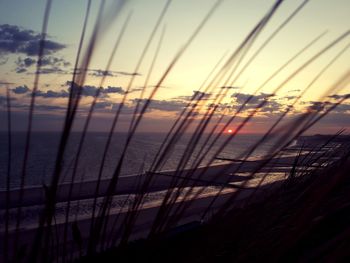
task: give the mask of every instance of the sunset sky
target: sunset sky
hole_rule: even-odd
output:
[[[350,29],[350,0],[311,0],[266,46],[251,64],[237,77],[233,76],[226,86],[231,86],[221,104],[229,107],[225,112],[229,117],[237,107],[280,67],[318,36],[323,36],[262,88],[233,124],[232,129],[262,100],[269,99],[269,101],[243,131],[249,133],[261,133],[295,100],[327,64],[333,62],[296,104],[286,119],[292,119],[319,100],[328,101],[328,106],[350,92],[349,78],[338,86],[333,85],[350,70],[350,35],[345,37],[274,94],[274,90],[299,67],[323,48]],[[133,73],[137,74],[126,99],[126,103],[118,130],[127,130],[131,113],[145,81],[162,32],[164,36],[146,91],[147,97],[172,60],[216,2],[212,0],[172,0],[138,71],[134,71],[142,51],[165,4],[166,0],[130,0],[121,8],[119,16],[116,12],[118,1],[106,1],[101,25],[93,55],[84,84],[85,88],[77,118],[76,129],[79,129],[101,79],[114,45],[124,23],[130,14],[130,20],[115,56],[101,93],[90,129],[94,131],[108,131],[116,107],[124,95]],[[197,91],[220,59],[227,60],[253,28],[275,3],[271,0],[224,0],[218,7],[161,85],[153,100],[139,131],[166,131],[177,115],[187,104],[193,93]],[[37,54],[46,1],[42,0],[3,0],[0,4],[0,115],[2,124],[6,119],[6,88],[10,88],[14,130],[25,130],[29,103],[35,75]],[[71,79],[88,0],[57,0],[52,2],[47,31],[47,41],[36,102],[33,130],[50,131],[60,130],[67,101],[68,83]],[[238,72],[265,41],[303,1],[289,0],[283,2],[241,62]],[[342,128],[350,128],[350,103],[346,101],[309,132],[330,133]],[[92,1],[87,33],[84,44],[83,55],[89,42],[101,1]],[[210,88],[210,94],[205,95],[204,108],[214,101],[215,95],[222,92],[223,80]],[[1,126],[1,130],[6,130],[6,126]],[[220,117],[221,111],[214,116]]]

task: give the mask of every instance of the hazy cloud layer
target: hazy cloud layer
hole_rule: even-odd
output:
[[[350,104],[343,104],[337,106],[328,116],[322,119],[322,125],[327,125],[324,127],[347,127],[350,119]],[[42,124],[50,123],[58,116],[62,116],[66,109],[65,106],[41,103],[35,106],[36,116],[40,116]],[[159,110],[167,112],[178,112],[188,105],[183,101],[179,101],[151,100],[147,112],[151,112],[154,110]],[[100,113],[113,113],[120,108],[120,103],[116,103],[103,99],[96,103],[95,110]],[[19,98],[11,98],[11,105],[12,109],[16,109],[13,113],[13,118],[21,113],[24,117],[28,112],[29,107],[28,103],[24,104]],[[136,104],[139,101],[143,105],[148,101],[145,99],[143,100],[131,100],[132,104],[124,104],[121,113],[122,118],[129,118],[134,112]],[[279,114],[274,114],[258,115],[254,117],[253,125],[266,122],[267,118],[270,122],[276,121],[277,117],[284,111],[280,111]],[[329,102],[318,103],[314,102],[305,102],[305,105],[324,110],[335,105],[335,103]],[[69,94],[65,91],[59,92],[48,91],[40,93],[40,94],[45,97],[67,96]],[[0,114],[5,114],[6,110],[7,100],[6,96],[0,95]],[[89,104],[82,104],[79,108],[77,114],[78,119],[86,113],[90,106]],[[266,112],[273,111],[279,106],[274,103],[278,103],[274,101],[268,107],[260,109]],[[96,116],[100,123],[108,124],[111,123],[106,120],[113,115],[108,114],[101,118]],[[286,115],[286,121],[289,121],[301,114],[301,112]],[[236,110],[239,105],[235,105],[227,103],[222,105]],[[237,116],[237,121],[242,121],[244,117],[240,116]],[[169,121],[166,117],[158,121],[165,122]],[[21,88],[16,87],[18,91],[25,86],[18,86]],[[196,111],[193,115],[197,115]]]

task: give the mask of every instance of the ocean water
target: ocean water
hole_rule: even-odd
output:
[[[29,186],[40,185],[49,183],[53,173],[60,137],[60,133],[50,132],[33,132],[31,136],[31,141],[28,160],[25,171],[25,186]],[[121,176],[138,174],[148,170],[166,135],[158,133],[136,133],[127,152],[121,171]],[[0,189],[5,189],[6,185],[7,169],[9,160],[11,162],[10,181],[11,188],[17,188],[20,184],[23,167],[23,162],[25,146],[25,133],[21,132],[14,132],[12,135],[11,156],[9,156],[8,147],[8,138],[6,133],[0,133]],[[89,132],[85,139],[83,149],[80,156],[75,180],[79,182],[84,181],[97,179],[108,135],[107,133],[103,133]],[[103,170],[102,177],[107,178],[111,177],[119,161],[126,137],[126,133],[115,133],[111,142]],[[261,137],[257,135],[237,135],[225,148],[219,155],[219,157],[230,158],[238,158]],[[78,144],[82,134],[77,132],[71,134],[67,148],[65,152],[62,172],[60,182],[71,182],[73,167],[77,153]],[[162,170],[171,170],[176,169],[191,139],[192,134],[185,134],[176,144],[170,153],[169,157],[162,168]],[[207,165],[210,160],[218,149],[229,135],[223,135],[205,157],[201,165]],[[263,144],[252,154],[251,158],[257,158],[266,154],[269,150],[272,144],[271,142]],[[204,144],[202,139],[198,145],[195,152],[191,156],[191,160],[194,160],[199,150]],[[214,165],[223,161],[215,160]],[[192,162],[187,163],[187,167],[191,166]],[[202,138],[206,138],[205,134]]]

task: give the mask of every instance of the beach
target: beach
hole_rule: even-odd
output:
[[[179,226],[189,223],[203,221],[202,214],[211,203],[210,213],[207,213],[208,220],[236,191],[240,190],[230,208],[247,205],[245,200],[249,199],[249,203],[262,199],[265,195],[283,184],[293,169],[300,171],[310,171],[330,165],[338,160],[339,156],[331,154],[335,151],[331,149],[314,150],[313,144],[300,151],[300,146],[294,146],[286,149],[283,154],[269,160],[265,159],[247,160],[232,160],[222,164],[180,171],[165,171],[154,173],[152,182],[147,188],[144,201],[138,209],[139,213],[129,240],[134,240],[147,237],[159,209],[162,201],[174,178],[178,178],[177,184],[173,185],[174,190],[181,186],[181,193],[173,207],[173,212],[180,205],[185,205],[189,201],[189,206],[177,224]],[[91,212],[91,206],[95,197],[96,181],[86,181],[72,184],[65,183],[58,185],[54,228],[58,235],[57,237],[58,242],[63,242],[63,235],[65,224],[65,215],[69,189],[72,185],[72,194],[70,198],[71,208],[68,220],[68,228],[70,233],[74,223],[78,226],[85,247],[90,234]],[[20,189],[13,189],[8,193],[10,198],[9,207],[9,215],[16,215],[18,207],[21,206],[22,216],[19,232],[21,245],[29,247],[35,238],[39,213],[45,203],[45,193],[42,185],[23,188],[23,201],[19,203]],[[104,240],[112,240],[116,234],[116,229],[123,229],[124,220],[129,208],[125,200],[129,199],[130,205],[140,189],[136,185],[142,185],[150,174],[140,174],[120,177],[113,193],[112,204],[108,217]],[[103,179],[100,183],[100,187],[97,195],[96,207],[99,208],[107,191],[111,179]],[[11,245],[15,238],[15,227],[13,219],[9,226],[8,240]],[[66,246],[76,254],[78,250],[73,237],[69,234]],[[0,211],[4,213],[6,205],[6,191],[0,191]],[[0,238],[3,243],[5,233],[4,228],[0,228]],[[184,197],[189,189],[191,189],[191,195]],[[171,219],[170,213],[167,219]],[[192,199],[195,195],[197,199]]]

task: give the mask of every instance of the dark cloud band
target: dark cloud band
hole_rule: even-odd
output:
[[[35,56],[38,54],[41,38],[42,40],[42,35],[31,30],[24,29],[14,25],[2,24],[0,27],[0,53],[4,54],[15,53],[20,54],[20,53],[24,54],[28,56]],[[48,39],[44,41],[44,54],[47,55],[52,54],[63,49],[67,46],[65,45]]]

